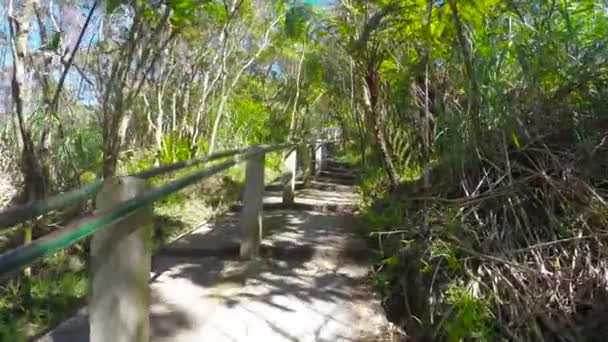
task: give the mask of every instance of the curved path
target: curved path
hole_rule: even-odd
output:
[[[209,341],[214,342],[245,341],[328,341],[383,341],[387,325],[384,313],[368,282],[367,275],[370,265],[368,250],[358,223],[351,213],[358,199],[352,188],[352,176],[343,164],[333,163],[329,170],[308,188],[297,190],[295,206],[287,208],[280,204],[280,193],[269,186],[265,194],[264,235],[260,259],[253,262],[238,261],[238,214],[230,213],[214,222],[206,224],[171,244],[153,258],[153,271],[151,275],[151,341]],[[46,342],[88,341],[88,327],[85,309],[39,340]]]

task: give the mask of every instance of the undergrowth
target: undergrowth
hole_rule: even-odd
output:
[[[63,250],[45,258],[33,267],[31,279],[20,276],[15,277],[2,284],[0,288],[0,341],[23,341],[50,326],[56,325],[63,319],[74,312],[79,305],[83,304],[87,294],[86,270],[84,266],[85,255],[79,245],[67,250]]]
[[[378,246],[374,280],[384,299],[383,303],[389,318],[414,340],[463,341],[528,341],[549,340],[572,341],[594,341],[602,339],[604,329],[600,329],[608,304],[608,286],[605,279],[608,269],[605,256],[608,251],[608,234],[605,229],[608,219],[607,191],[603,180],[607,167],[603,162],[589,168],[589,158],[602,161],[606,154],[599,136],[592,142],[591,155],[580,151],[579,144],[560,141],[553,144],[549,136],[542,142],[532,141],[516,146],[506,145],[508,164],[505,155],[479,150],[482,156],[478,162],[466,164],[463,170],[448,164],[440,164],[431,172],[432,186],[426,188],[418,177],[389,192],[384,173],[375,171],[364,172],[359,189],[364,198],[362,216]]]

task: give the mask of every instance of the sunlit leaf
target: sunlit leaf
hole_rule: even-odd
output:
[[[521,150],[521,146],[518,138],[516,134],[514,133],[512,133],[511,136],[513,142],[515,146],[518,150]]]

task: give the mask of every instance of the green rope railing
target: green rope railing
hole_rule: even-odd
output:
[[[0,213],[0,228],[4,228],[13,226],[21,222],[46,214],[52,211],[59,210],[68,206],[83,202],[95,196],[102,184],[102,180],[97,180],[92,183],[84,187],[51,197],[47,199],[39,200],[23,205],[8,209]],[[132,176],[144,179],[148,179],[185,168],[220,159],[240,154],[245,152],[250,148],[243,148],[224,151],[200,158],[176,163],[155,168],[130,175]]]
[[[93,197],[101,187],[102,181],[97,181],[88,185],[47,199],[39,200],[23,205],[8,209],[0,213],[0,228],[10,227],[27,220],[33,218],[49,213],[49,212],[61,209],[73,204],[79,203]]]
[[[76,242],[113,223],[119,221],[161,198],[178,191],[196,182],[232,167],[250,158],[260,154],[273,152],[291,146],[291,144],[284,144],[275,146],[248,148],[227,161],[192,173],[121,203],[109,211],[97,213],[86,219],[68,226],[41,238],[29,244],[11,250],[0,255],[0,278],[25,267],[37,259],[41,257],[70,246]]]

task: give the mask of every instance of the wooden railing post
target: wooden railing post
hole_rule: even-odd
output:
[[[89,316],[91,342],[149,342],[149,277],[151,266],[151,235],[153,220],[152,207],[146,207],[95,233],[91,242],[91,262]],[[97,211],[106,212],[119,203],[137,196],[147,190],[145,181],[134,177],[110,178],[105,181],[97,196]]]
[[[297,148],[294,147],[287,150],[284,160],[283,187],[282,200],[283,204],[290,205],[294,203],[295,195],[295,187],[297,167]]]
[[[320,175],[324,165],[325,151],[325,144],[323,143],[317,143],[315,146],[315,154],[314,152],[315,158],[315,178],[318,178]]]
[[[301,161],[302,169],[302,180],[305,187],[309,186],[312,176],[312,151],[309,145],[304,143],[298,146],[299,150],[298,153]]]
[[[241,219],[241,230],[242,238],[240,248],[240,256],[244,259],[253,259],[258,255],[262,232],[264,179],[264,164],[265,156],[263,152],[250,158],[246,164],[245,187],[243,197],[243,203]]]

